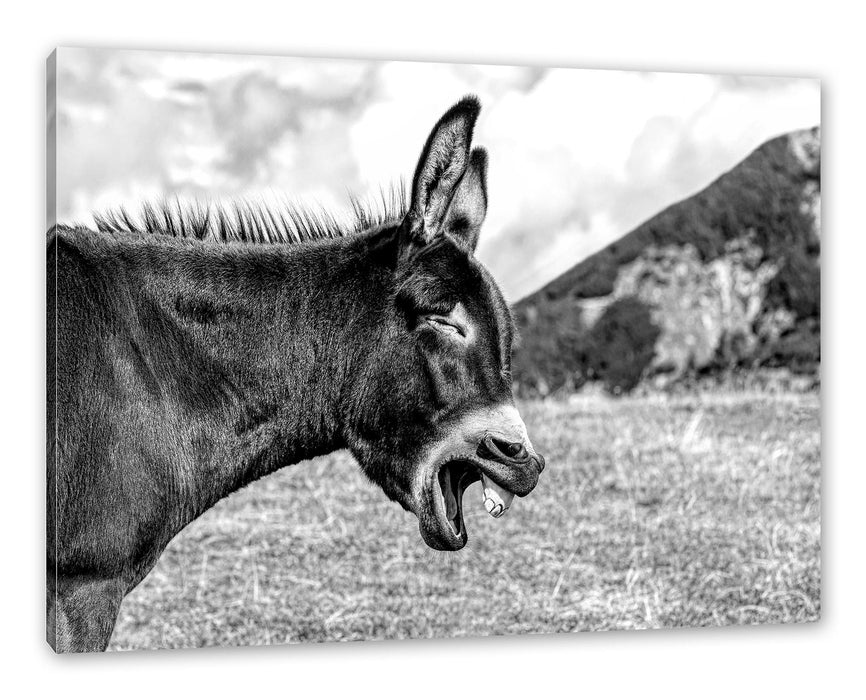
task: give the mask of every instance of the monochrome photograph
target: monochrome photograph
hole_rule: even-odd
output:
[[[810,623],[821,619],[821,82],[814,78],[60,47],[47,63],[46,388],[46,638],[57,653],[199,648]]]

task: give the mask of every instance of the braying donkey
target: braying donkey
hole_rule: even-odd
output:
[[[143,579],[175,534],[222,498],[285,465],[348,447],[365,474],[392,499],[417,516],[422,539],[435,550],[459,550],[467,541],[461,500],[467,485],[481,479],[487,512],[501,516],[515,495],[526,496],[536,485],[545,460],[534,450],[512,398],[510,372],[513,322],[496,282],[473,255],[487,206],[485,150],[470,147],[480,102],[469,95],[446,112],[432,130],[415,169],[409,201],[376,214],[356,204],[356,225],[342,228],[331,218],[293,209],[280,213],[249,205],[225,208],[148,206],[135,219],[122,211],[97,218],[97,230],[59,225],[48,234],[48,362],[47,597],[48,639],[56,651],[105,650],[123,598]]]

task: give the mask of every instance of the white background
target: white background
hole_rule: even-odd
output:
[[[57,4],[6,3],[2,21],[2,104],[0,108],[2,233],[3,365],[4,371],[2,497],[2,685],[8,697],[245,697],[464,697],[747,697],[858,696],[863,693],[864,611],[864,415],[862,282],[863,278],[864,98],[862,23],[852,3],[683,2],[603,3],[492,3],[487,9],[464,2],[356,2],[272,3],[88,2],[69,0]],[[424,642],[348,644],[55,657],[43,640],[44,568],[44,59],[56,45],[235,51],[295,55],[406,59],[810,76],[823,79],[824,255],[824,586],[822,622],[807,626],[590,634]]]

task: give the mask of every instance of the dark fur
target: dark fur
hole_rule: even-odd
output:
[[[329,217],[273,216],[265,209],[237,209],[235,216],[180,207],[146,208],[138,223],[122,212],[99,218],[99,231],[61,226],[50,232],[48,246],[48,593],[50,642],[60,650],[104,649],[122,599],[148,573],[169,541],[187,524],[229,493],[281,467],[341,448],[350,449],[369,478],[407,509],[411,503],[412,469],[420,450],[464,410],[510,399],[511,316],[494,281],[470,254],[478,237],[471,210],[443,219],[449,203],[441,204],[435,222],[445,230],[431,233],[402,204],[380,216],[358,208],[356,225],[344,231]],[[422,321],[426,314],[446,311],[462,301],[481,334],[468,354],[459,354]],[[454,119],[474,120],[478,103],[461,102],[449,112]]]

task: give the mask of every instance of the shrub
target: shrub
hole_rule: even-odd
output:
[[[798,319],[820,318],[820,266],[802,247],[797,247],[787,253],[777,275],[768,283],[766,307],[770,309],[779,308],[790,308]]]
[[[820,325],[815,319],[800,324],[790,332],[783,335],[765,349],[764,360],[762,364],[772,367],[785,367],[798,374],[806,374],[814,372],[820,363]]]
[[[516,318],[520,331],[520,339],[515,348],[512,369],[513,378],[522,393],[546,395],[569,384],[580,384],[585,373],[581,349],[585,341],[586,333],[579,304],[573,300],[567,298],[546,305],[529,307],[519,310]]]
[[[581,358],[593,375],[604,382],[605,388],[612,393],[621,393],[630,391],[638,384],[644,372],[653,360],[655,343],[661,331],[653,324],[650,307],[635,297],[623,297],[610,304],[588,334],[587,343]]]

